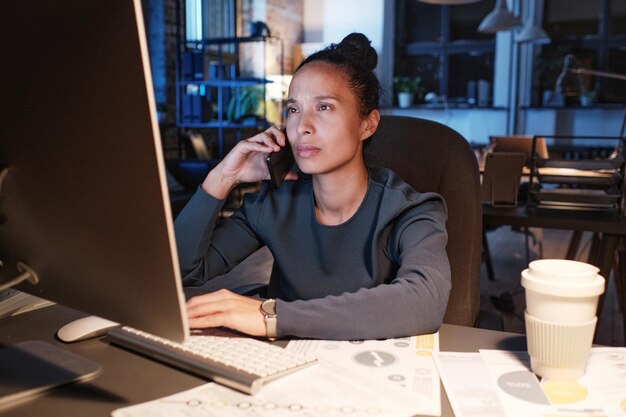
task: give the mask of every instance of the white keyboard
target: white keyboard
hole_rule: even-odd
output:
[[[112,342],[185,370],[246,393],[255,394],[263,384],[315,363],[316,359],[307,357],[255,339],[233,335],[225,332],[213,331],[209,334],[193,335],[184,343],[178,343],[127,327],[123,327],[109,331],[108,335]]]

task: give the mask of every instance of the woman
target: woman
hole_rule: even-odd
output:
[[[184,285],[200,285],[213,277],[227,272],[257,249],[266,244],[275,259],[267,295],[277,301],[262,301],[223,290],[193,298],[186,304],[191,327],[227,327],[255,336],[336,339],[362,339],[400,337],[436,331],[441,325],[451,287],[449,265],[445,250],[447,235],[445,230],[446,208],[441,196],[433,193],[417,193],[390,170],[365,167],[362,144],[375,132],[379,122],[379,83],[373,71],[377,62],[377,54],[363,34],[350,34],[342,41],[312,55],[299,66],[291,82],[287,104],[286,136],[276,126],[238,144],[211,172],[176,221],[176,233]],[[219,210],[229,192],[239,183],[269,179],[265,161],[266,154],[277,151],[289,140],[300,174],[290,173],[281,187],[273,191],[265,180],[259,193],[246,196],[240,209],[232,217],[217,223]]]

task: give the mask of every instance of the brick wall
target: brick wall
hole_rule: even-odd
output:
[[[249,23],[254,20],[264,20],[271,32],[271,36],[280,38],[283,49],[283,67],[284,73],[289,74],[294,71],[293,55],[294,45],[302,42],[303,32],[303,0],[240,0],[240,11],[238,19],[239,35],[249,36]],[[281,44],[277,42],[270,42],[266,47],[266,74],[280,74],[280,54]],[[250,68],[258,68],[258,58],[260,54],[252,49],[248,50],[242,48],[241,66],[243,72],[255,72]],[[258,9],[264,11],[264,17],[259,17]]]
[[[249,36],[249,25],[252,20],[260,20],[252,18],[254,9],[260,5],[265,11],[265,21],[270,29],[272,35],[281,38],[283,45],[283,69],[286,74],[292,73],[294,68],[293,57],[294,45],[302,42],[303,28],[303,0],[236,0],[238,9],[237,25],[239,36]],[[184,0],[162,0],[164,9],[165,49],[166,94],[165,117],[161,125],[163,139],[166,150],[172,157],[177,148],[176,109],[176,93],[175,89],[176,75],[176,64],[177,20],[180,19],[180,29],[181,37],[184,32],[185,23]],[[280,72],[280,43],[273,43],[267,45],[266,54],[266,73],[271,74],[276,74]],[[258,61],[259,54],[252,54],[248,56],[242,56],[242,72],[246,73],[246,67],[256,68],[263,63]],[[209,136],[214,132],[207,130],[204,135]],[[177,4],[180,8],[177,17]]]
[[[177,32],[177,0],[162,0],[164,23],[165,72],[166,86],[165,92],[166,98],[165,104],[161,109],[164,113],[164,117],[161,122],[161,133],[166,155],[166,157],[177,158],[178,142],[178,130],[176,127],[176,92],[175,88],[176,76],[176,54]],[[180,30],[184,30],[184,13],[181,5],[181,23]],[[184,1],[179,2],[184,5]]]
[[[284,72],[290,75],[298,64],[293,62],[293,52],[295,44],[302,43],[303,39],[303,1],[283,0],[267,0],[267,23],[271,30],[273,35],[282,39],[284,47],[284,56],[283,58]],[[274,60],[268,59],[268,70],[274,73],[278,72],[280,63]]]

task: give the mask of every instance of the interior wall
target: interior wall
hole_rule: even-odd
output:
[[[385,3],[391,3],[395,1],[375,0],[343,0],[339,1],[329,0],[303,0],[304,4],[303,9],[304,14],[303,27],[303,43],[308,44],[319,44],[318,47],[339,42],[347,35],[352,32],[360,32],[364,34],[372,41],[372,45],[380,55],[383,45]]]
[[[322,43],[323,39],[324,21],[324,2],[319,0],[303,0],[303,22],[304,26],[303,31],[303,42],[310,43]]]
[[[391,30],[384,31],[385,26],[392,27],[394,19],[395,0],[343,0],[339,1],[327,0],[304,0],[303,43],[301,53],[305,57],[311,53],[327,45],[340,42],[347,34],[354,32],[360,32],[366,35],[371,41],[379,56],[379,62],[376,72],[383,87],[382,106],[390,105],[388,90],[391,86],[391,80],[393,72],[393,35]]]
[[[384,0],[323,0],[323,23],[324,21],[322,41],[324,44],[337,43],[341,41],[345,36],[352,32],[360,32],[366,35],[371,41],[373,46],[380,55],[383,43],[383,30]]]

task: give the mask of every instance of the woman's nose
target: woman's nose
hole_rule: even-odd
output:
[[[298,121],[297,129],[296,130],[299,136],[300,135],[304,135],[313,133],[314,129],[313,124],[311,118],[308,113],[309,112],[302,112]]]

